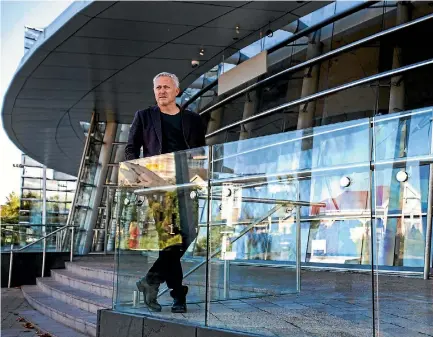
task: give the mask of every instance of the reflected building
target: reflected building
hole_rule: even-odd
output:
[[[20,231],[25,228],[27,233],[39,237],[47,234],[56,229],[65,226],[75,192],[76,186],[76,177],[50,169],[26,155],[22,153],[21,160],[21,191],[19,217],[19,221]]]

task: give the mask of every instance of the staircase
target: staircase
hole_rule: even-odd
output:
[[[100,260],[84,259],[73,263],[67,262],[66,269],[59,269],[51,270],[51,277],[38,278],[36,285],[26,286],[22,286],[22,291],[29,304],[45,316],[50,318],[76,331],[73,335],[77,337],[86,336],[96,336],[97,318],[97,310],[104,309],[112,307],[113,285],[113,257]],[[54,335],[57,335],[47,327],[40,326]],[[32,323],[39,325],[39,323],[29,319]]]

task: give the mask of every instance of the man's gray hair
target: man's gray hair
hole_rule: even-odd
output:
[[[176,88],[179,88],[179,81],[178,77],[174,74],[166,72],[161,72],[163,73],[160,73],[154,77],[153,82],[154,86],[157,79],[161,77],[170,77],[172,79],[175,84]]]

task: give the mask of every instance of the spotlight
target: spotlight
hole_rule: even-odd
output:
[[[345,176],[340,179],[340,186],[343,188],[350,186],[351,182],[350,178]]]
[[[201,49],[199,53],[201,56],[204,56],[204,49]]]
[[[399,171],[396,175],[396,177],[397,181],[402,182],[404,182],[408,180],[408,176],[407,172],[403,171]]]
[[[273,37],[273,33],[272,29],[268,29],[265,34],[266,34],[266,36],[270,38]]]
[[[237,35],[241,34],[240,33],[240,28],[238,25],[235,27],[235,31]],[[234,35],[233,40],[237,41],[239,38],[240,37],[236,36],[235,37]]]

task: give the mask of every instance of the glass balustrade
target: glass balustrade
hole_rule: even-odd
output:
[[[374,332],[387,336],[403,336],[405,330],[392,334],[388,328],[397,313],[392,307],[393,301],[398,301],[399,316],[411,316],[410,307],[404,308],[404,299],[394,279],[381,271],[397,270],[420,275],[423,269],[426,236],[429,166],[433,161],[432,142],[432,108],[346,122],[216,145],[120,163],[117,192],[116,274],[114,298],[114,309],[122,312],[150,315],[213,327],[280,336],[332,333],[349,329],[359,336],[372,336]],[[171,288],[179,257],[183,273],[183,284],[188,287],[188,313],[180,315],[170,312]],[[136,283],[146,277],[160,285],[158,298],[162,312],[149,311]],[[420,299],[419,320],[423,325],[433,312],[427,299]]]

